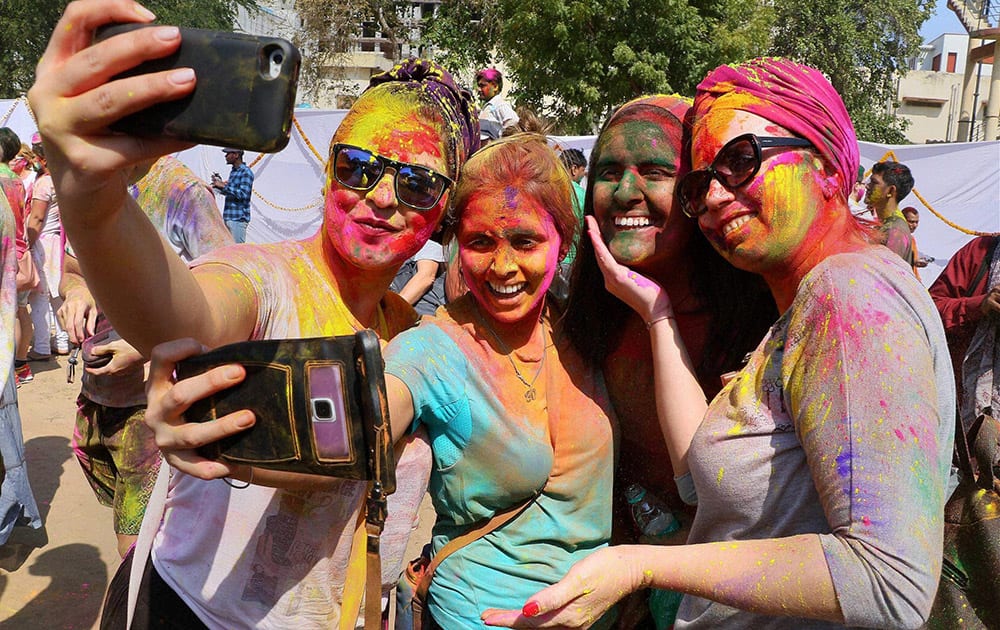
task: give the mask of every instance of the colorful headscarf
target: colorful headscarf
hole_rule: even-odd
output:
[[[627,102],[614,111],[605,122],[598,137],[602,136],[608,128],[640,107],[648,107],[662,110],[664,115],[675,120],[678,127],[683,127],[687,115],[691,107],[691,99],[678,95],[655,94],[642,96]],[[690,162],[688,150],[682,150],[682,171],[686,171]]]
[[[709,109],[727,108],[746,111],[763,117],[810,141],[825,159],[840,174],[841,188],[846,198],[851,195],[859,164],[859,149],[853,124],[840,96],[819,70],[782,58],[758,58],[740,64],[718,66],[698,86],[693,109],[694,121],[705,115]]]
[[[459,172],[466,159],[479,148],[480,139],[478,111],[470,91],[458,85],[447,70],[433,61],[417,58],[410,58],[396,64],[392,69],[371,77],[368,89],[385,83],[398,82],[418,88],[428,95],[437,106],[446,121],[449,133],[445,134],[449,150],[448,161],[454,175]]]

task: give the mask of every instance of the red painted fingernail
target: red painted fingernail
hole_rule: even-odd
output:
[[[526,603],[522,610],[522,614],[527,617],[533,617],[539,614],[540,610],[540,607],[538,603],[534,601],[529,601],[531,602]]]

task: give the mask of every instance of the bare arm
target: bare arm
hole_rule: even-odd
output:
[[[604,276],[607,289],[634,309],[650,328],[654,365],[654,386],[658,419],[667,445],[675,475],[679,476],[688,472],[687,455],[692,438],[707,410],[705,396],[694,375],[694,368],[680,334],[669,298],[660,286],[626,267],[617,263],[602,240],[595,221],[587,217],[587,228],[595,249],[595,256]]]
[[[399,291],[399,295],[412,305],[414,305],[423,297],[432,286],[437,276],[440,265],[437,261],[426,259],[416,261],[416,271],[403,288]]]
[[[602,549],[576,564],[562,581],[536,594],[521,611],[487,610],[482,615],[487,625],[520,628],[586,628],[623,596],[640,588],[665,588],[711,599],[721,603],[760,614],[817,618],[842,623],[843,619],[818,535],[806,534],[787,538],[671,546],[619,546]]]
[[[32,199],[28,216],[25,222],[25,229],[28,246],[31,247],[36,242],[45,223],[47,215],[48,204],[43,199]]]
[[[118,331],[145,355],[159,342],[185,336],[195,337],[209,346],[247,338],[252,328],[253,297],[246,294],[246,287],[225,270],[206,270],[194,275],[163,241],[127,191],[127,177],[133,165],[188,146],[169,139],[142,139],[108,133],[109,123],[154,103],[181,98],[194,88],[195,78],[191,70],[176,70],[111,81],[115,74],[140,62],[172,53],[180,43],[179,32],[171,26],[140,29],[90,46],[94,29],[109,22],[149,22],[154,16],[129,0],[83,0],[70,4],[54,31],[28,96],[46,144],[49,164],[60,202],[62,221],[92,292]]]

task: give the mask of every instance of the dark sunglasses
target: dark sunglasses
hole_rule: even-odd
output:
[[[745,134],[730,140],[718,153],[708,168],[691,171],[682,177],[678,182],[677,193],[683,211],[688,217],[695,218],[707,212],[705,200],[711,182],[714,178],[730,190],[744,186],[758,173],[762,160],[762,150],[777,147],[790,148],[812,147],[811,142],[802,138],[786,137],[759,137],[753,134]]]
[[[337,143],[333,149],[333,175],[336,181],[348,188],[360,191],[370,191],[381,179],[387,167],[395,170],[394,185],[395,194],[398,201],[416,210],[428,210],[436,206],[449,186],[454,184],[453,180],[427,167],[392,160],[356,146]]]

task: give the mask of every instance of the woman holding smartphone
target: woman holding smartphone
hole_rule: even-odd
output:
[[[679,201],[721,255],[737,267],[763,275],[782,314],[744,369],[706,406],[678,330],[676,304],[659,285],[618,264],[602,244],[592,219],[589,230],[610,289],[636,310],[649,327],[654,353],[658,410],[666,438],[691,471],[700,504],[687,545],[670,547],[624,546],[599,551],[578,564],[560,583],[531,597],[521,611],[487,611],[486,624],[513,627],[583,627],[623,595],[648,586],[684,592],[675,628],[919,627],[926,621],[936,591],[942,556],[943,508],[952,452],[954,389],[942,326],[928,295],[902,260],[872,240],[851,214],[847,200],[858,164],[857,140],[841,98],[819,71],[786,60],[762,59],[715,69],[700,85],[693,109],[692,170],[678,181]]]
[[[293,489],[273,489],[288,478],[262,470],[194,460],[193,451],[175,450],[212,439],[216,426],[179,426],[154,420],[156,403],[164,395],[176,401],[203,397],[204,389],[169,385],[174,361],[207,348],[244,340],[342,335],[370,327],[386,340],[415,322],[414,310],[387,289],[400,265],[422,246],[444,217],[459,169],[479,143],[472,98],[440,66],[413,59],[373,79],[334,134],[328,166],[323,223],[316,235],[303,241],[226,247],[188,267],[169,249],[127,192],[127,166],[188,146],[170,139],[140,139],[108,132],[109,123],[155,103],[184,97],[202,78],[183,68],[129,79],[111,80],[122,70],[171,53],[180,44],[177,28],[161,26],[121,34],[91,46],[94,29],[108,22],[150,22],[154,15],[129,0],[83,0],[70,5],[53,34],[29,97],[45,139],[66,228],[93,293],[120,333],[146,355],[157,343],[188,336],[155,352],[149,388],[150,422],[173,470],[163,521],[158,526],[145,588],[138,609],[150,627],[275,628],[336,626],[340,621],[346,569],[366,483],[310,477]],[[393,586],[400,572],[405,545],[430,471],[429,453],[421,440],[410,440],[398,456],[399,489],[392,497],[382,547],[384,586]],[[123,626],[124,602],[114,580],[104,618],[106,627]],[[220,387],[243,379],[242,367],[230,366],[212,371],[208,378]],[[336,164],[346,156],[365,167],[359,180],[337,172]],[[245,427],[253,423],[252,413],[239,413],[223,419],[222,426]],[[252,485],[220,478],[227,475]]]

